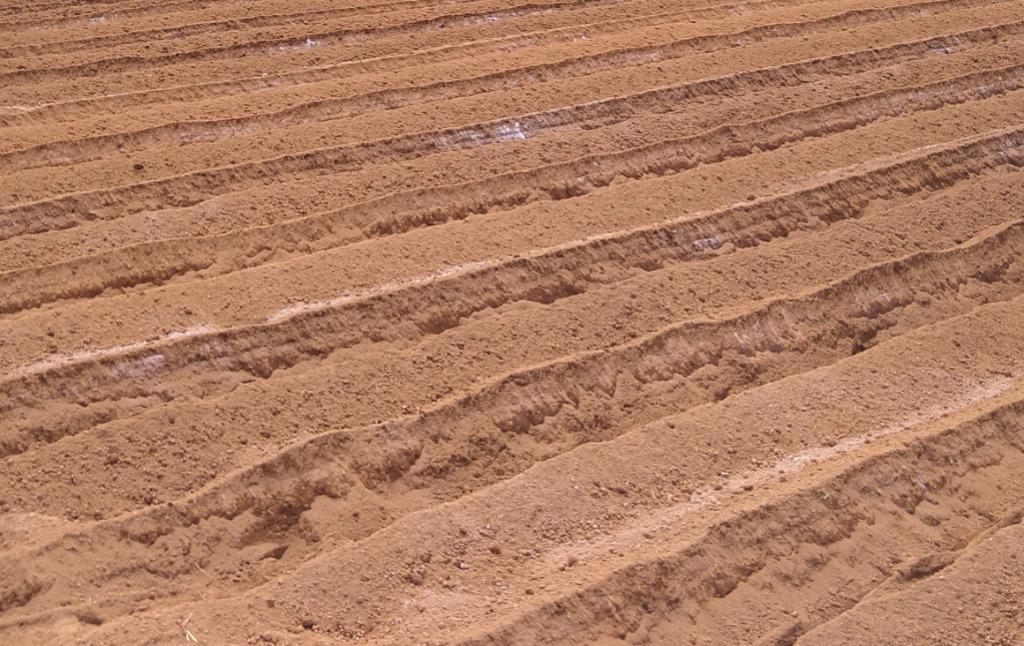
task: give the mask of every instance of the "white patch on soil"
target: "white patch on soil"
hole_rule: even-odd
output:
[[[65,365],[84,361],[95,360],[141,350],[151,346],[212,332],[218,329],[211,325],[200,325],[169,333],[156,339],[98,349],[65,354],[53,355],[41,360],[15,369],[10,376],[14,377],[27,375],[45,371]],[[115,373],[119,370],[125,371],[123,376],[141,376],[164,366],[164,355],[154,355],[144,359],[119,365],[114,369]]]
[[[369,297],[375,296],[385,293],[427,284],[459,274],[473,271],[491,265],[487,262],[470,262],[441,268],[429,274],[424,275],[401,281],[394,281],[374,286],[361,290],[346,293],[334,298],[315,302],[305,302],[295,304],[272,313],[266,319],[268,323],[277,323],[301,314],[326,310]]]

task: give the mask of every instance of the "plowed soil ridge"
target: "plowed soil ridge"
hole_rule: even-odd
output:
[[[290,366],[372,338],[389,337],[387,329],[411,318],[423,333],[440,333],[479,310],[520,300],[549,302],[585,291],[585,279],[600,265],[623,265],[646,269],[698,257],[727,243],[741,248],[784,236],[815,221],[826,224],[860,213],[871,200],[947,184],[993,164],[1024,165],[1024,132],[1015,130],[913,158],[893,160],[857,169],[820,186],[716,213],[666,222],[656,226],[604,236],[494,264],[450,268],[400,284],[375,287],[362,294],[346,294],[330,302],[301,306],[273,315],[269,322],[226,330],[202,330],[174,335],[161,343],[106,351],[97,355],[26,367],[24,375],[0,381],[0,390],[11,404],[35,402],[51,397],[77,397],[84,385],[94,397],[130,396],[142,381],[212,369],[245,372],[263,378]],[[201,387],[208,393],[213,385],[207,380]],[[888,177],[885,183],[876,181],[879,175]],[[480,283],[491,287],[479,292]],[[0,415],[13,410],[4,406]]]
[[[957,44],[974,40],[989,41],[1002,35],[1018,35],[1024,27],[1023,21],[925,40],[816,59],[772,69],[753,71],[693,85],[657,89],[637,95],[608,99],[592,103],[455,128],[418,133],[355,145],[326,148],[148,181],[113,188],[90,191],[0,209],[0,239],[74,226],[82,220],[105,219],[145,209],[187,206],[230,190],[284,179],[282,175],[294,177],[300,173],[340,172],[373,163],[396,162],[445,151],[459,150],[535,136],[542,130],[607,118],[622,118],[638,108],[645,111],[711,92],[727,92],[746,87],[762,87],[768,83],[780,85],[801,83],[810,74],[840,74],[861,71],[882,63],[891,63],[894,56],[914,57],[945,47],[944,43]]]
[[[336,212],[308,216],[299,220],[207,238],[160,241],[48,267],[0,274],[0,290],[8,313],[60,299],[92,297],[111,289],[150,283],[164,284],[173,277],[201,270],[210,275],[251,264],[244,259],[269,246],[269,240],[286,240],[280,251],[293,251],[314,243],[321,249],[382,235],[392,235],[420,227],[464,218],[474,213],[514,208],[533,201],[571,199],[609,185],[618,178],[637,179],[652,175],[658,176],[718,161],[726,157],[773,149],[805,137],[818,137],[879,119],[1021,89],[1024,78],[1024,65],[982,72],[921,87],[882,92],[748,124],[723,126],[705,134],[681,140],[659,142],[647,147],[509,174],[469,184],[393,195]],[[339,229],[347,232],[358,226],[363,232],[331,244],[326,241]],[[420,204],[418,212],[393,214],[402,204]],[[738,149],[734,141],[748,141],[750,149]],[[46,294],[45,289],[59,289],[57,293]],[[120,273],[129,267],[134,275]]]
[[[357,97],[299,105],[271,114],[261,114],[245,119],[171,123],[135,132],[97,137],[69,142],[57,142],[0,154],[0,169],[12,171],[43,165],[74,163],[117,152],[125,152],[161,144],[195,142],[236,134],[246,134],[275,127],[358,115],[370,109],[394,108],[413,103],[442,100],[521,86],[539,80],[550,81],[574,77],[606,69],[650,63],[734,45],[737,40],[761,40],[767,37],[789,38],[820,29],[829,29],[880,20],[890,20],[906,15],[924,15],[952,6],[963,6],[963,0],[935,0],[931,2],[894,8],[849,11],[839,15],[807,22],[756,28],[737,33],[687,39],[669,44],[615,51],[455,81],[443,81],[428,85],[380,91]]]
[[[0,301],[0,643],[501,644],[704,644],[1013,643],[1024,635],[1024,572],[1016,555],[1024,510],[1024,219],[1024,26],[1020,0],[625,0],[383,0],[220,3],[192,0],[7,1],[0,13]]]
[[[685,20],[724,18],[738,13],[802,4],[806,0],[749,0],[727,4],[712,4],[704,7],[670,11],[639,12],[637,17],[622,17],[620,13],[607,20],[597,20],[580,24],[579,19],[566,26],[452,44],[400,54],[378,56],[272,75],[266,74],[223,82],[199,83],[157,90],[145,90],[61,101],[37,106],[12,114],[0,114],[0,123],[13,124],[27,123],[50,116],[88,116],[100,111],[112,111],[117,108],[148,103],[191,100],[241,93],[262,89],[329,80],[338,76],[340,72],[379,72],[398,68],[412,63],[422,65],[478,53],[487,53],[501,48],[516,49],[525,45],[533,46],[576,39],[584,35],[588,37]],[[40,45],[35,47],[53,49],[48,46]]]

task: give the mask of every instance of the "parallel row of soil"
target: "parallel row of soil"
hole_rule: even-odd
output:
[[[0,643],[657,644],[1015,643],[1024,638],[1024,258],[1024,1],[1020,0],[248,0],[0,0],[0,500]]]

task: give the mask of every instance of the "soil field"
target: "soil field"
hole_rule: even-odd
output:
[[[761,644],[1024,645],[1024,0],[0,0],[0,644]]]

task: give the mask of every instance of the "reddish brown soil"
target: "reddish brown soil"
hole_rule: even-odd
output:
[[[41,0],[0,0],[0,644],[1024,644],[1024,31],[1024,0]]]

